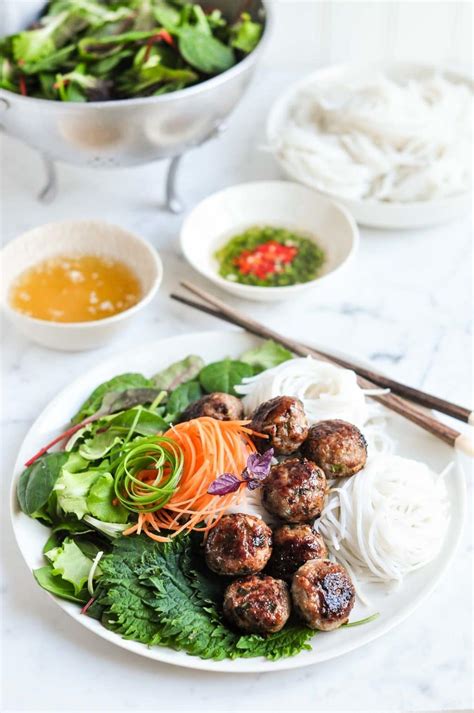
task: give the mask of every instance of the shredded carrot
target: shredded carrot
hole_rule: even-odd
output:
[[[139,513],[138,522],[123,532],[124,535],[143,532],[152,539],[163,542],[185,530],[194,530],[206,533],[215,526],[227,509],[242,498],[242,489],[221,497],[208,494],[207,490],[212,481],[226,471],[239,475],[246,466],[248,456],[257,450],[251,438],[253,431],[247,427],[248,421],[221,421],[208,417],[201,417],[196,419],[178,424],[167,431],[164,436],[176,442],[184,453],[184,465],[179,487],[165,507],[155,512]],[[173,532],[169,537],[161,534],[163,530]]]

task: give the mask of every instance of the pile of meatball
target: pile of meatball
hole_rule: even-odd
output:
[[[208,567],[218,575],[234,578],[225,590],[223,608],[225,617],[235,627],[249,633],[268,634],[282,630],[292,611],[310,628],[327,631],[335,629],[347,622],[355,600],[355,590],[349,575],[343,566],[327,559],[328,552],[322,537],[313,529],[314,521],[321,515],[327,492],[327,479],[354,475],[364,467],[367,457],[367,444],[362,434],[356,426],[338,419],[321,421],[310,427],[301,400],[281,395],[261,404],[253,414],[250,427],[255,433],[255,445],[261,453],[272,447],[279,462],[273,466],[263,485],[262,504],[278,523],[273,530],[259,517],[242,513],[224,515],[211,531],[205,545],[205,556]],[[193,418],[205,415],[223,420],[241,418],[243,414],[240,400],[226,394],[211,394],[192,405],[184,417]]]

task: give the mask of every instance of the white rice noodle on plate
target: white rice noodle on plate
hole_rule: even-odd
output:
[[[317,525],[318,530],[324,538],[332,557],[347,567],[354,579],[361,601],[368,601],[360,585],[369,582],[382,583],[392,588],[401,584],[405,576],[431,562],[439,553],[449,525],[449,505],[445,477],[451,465],[438,475],[423,463],[393,455],[379,454],[369,459],[365,468],[357,474],[347,479],[336,480]]]
[[[237,392],[241,396],[246,414],[250,415],[262,403],[275,397],[284,395],[299,398],[302,402],[310,424],[327,419],[341,419],[353,424],[362,430],[369,443],[369,447],[377,451],[390,451],[393,446],[384,426],[385,419],[379,406],[374,403],[367,403],[366,395],[380,393],[384,393],[384,389],[365,392],[359,387],[355,372],[309,357],[292,359],[253,377],[245,378],[240,386],[235,387]]]

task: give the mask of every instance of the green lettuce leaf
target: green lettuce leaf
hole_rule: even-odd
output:
[[[123,524],[127,523],[129,516],[129,512],[120,504],[114,505],[113,502],[116,498],[114,488],[114,479],[110,473],[103,473],[93,484],[87,496],[87,505],[89,513],[100,520],[109,523],[119,523]]]
[[[111,450],[114,446],[121,443],[123,439],[118,436],[116,432],[112,431],[107,431],[100,433],[98,433],[91,438],[85,440],[83,444],[80,445],[79,450],[80,456],[88,461],[93,461],[103,459]]]
[[[81,592],[88,579],[93,562],[90,558],[86,556],[74,541],[70,538],[66,538],[61,546],[48,551],[45,555],[52,565],[52,576],[60,575],[63,580],[72,584],[76,596]],[[98,565],[94,573],[94,578],[100,577],[101,572]]]
[[[96,470],[74,473],[63,467],[63,472],[56,482],[55,489],[59,507],[66,513],[75,514],[79,520],[89,512],[87,501],[87,497],[92,486],[103,473],[102,471]]]
[[[53,568],[50,564],[32,571],[36,580],[41,587],[52,594],[66,600],[81,604],[85,604],[89,597],[87,592],[83,594],[76,595],[75,589],[73,585],[62,578],[53,574]]]

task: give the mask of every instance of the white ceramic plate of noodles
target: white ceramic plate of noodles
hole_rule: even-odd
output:
[[[98,621],[80,614],[79,606],[53,597],[58,606],[83,626],[111,643],[150,659],[188,668],[227,672],[256,672],[296,668],[331,659],[358,648],[388,632],[409,616],[430,594],[443,577],[456,549],[462,531],[465,514],[465,480],[459,460],[446,481],[451,510],[450,523],[442,550],[432,563],[408,576],[401,587],[390,594],[374,585],[367,589],[372,601],[369,608],[357,603],[351,615],[352,622],[378,611],[380,616],[374,621],[363,626],[322,633],[315,633],[311,651],[305,651],[293,658],[282,659],[274,662],[259,658],[216,661],[200,659],[184,653],[161,647],[147,647],[137,642],[126,640],[106,629]],[[20,549],[29,569],[33,570],[43,565],[42,548],[49,532],[46,528],[20,511],[16,499],[16,482],[26,460],[42,446],[65,428],[72,415],[95,387],[115,374],[136,370],[149,376],[172,362],[192,353],[201,355],[208,363],[229,356],[236,358],[245,350],[257,344],[259,340],[239,331],[214,331],[169,338],[142,345],[106,360],[71,383],[56,396],[40,415],[24,439],[17,458],[11,493],[11,514],[14,532]],[[390,414],[387,423],[390,435],[395,441],[397,454],[423,461],[439,473],[456,457],[451,448],[398,416]],[[347,354],[340,352],[341,357],[349,358]],[[42,590],[45,596],[52,596]]]

